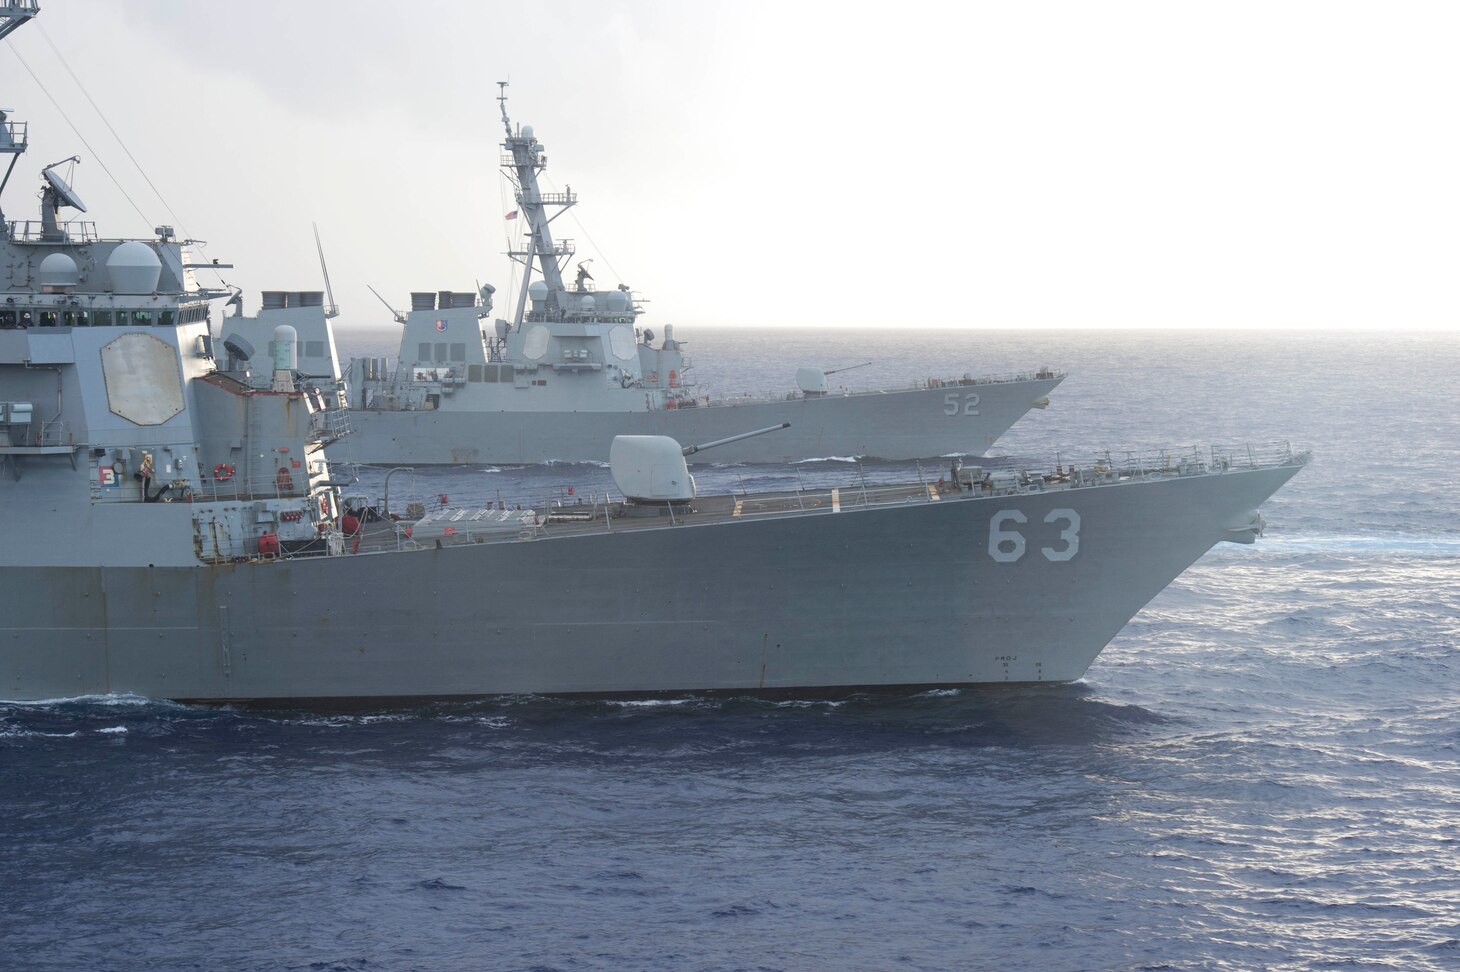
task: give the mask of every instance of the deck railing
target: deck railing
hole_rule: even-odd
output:
[[[614,498],[596,493],[576,499],[532,497],[497,499],[500,507],[538,510],[538,521],[534,529],[468,539],[442,538],[419,544],[405,534],[406,523],[379,525],[352,548],[358,553],[461,543],[517,542],[555,536],[652,528],[671,528],[702,523],[828,514],[869,507],[958,501],[991,496],[1093,488],[1124,482],[1225,474],[1231,471],[1306,463],[1310,457],[1285,441],[1237,446],[1160,448],[1144,450],[1109,450],[1073,456],[1057,455],[1046,460],[1027,457],[1005,457],[959,468],[918,463],[917,482],[870,483],[860,464],[849,471],[841,484],[803,485],[798,468],[795,488],[762,494],[738,493],[702,496],[693,503],[696,513],[666,507],[658,516],[632,517]]]
[[[904,385],[887,388],[855,389],[843,387],[833,387],[827,392],[828,397],[849,397],[885,394],[889,391],[948,389],[1061,378],[1066,376],[1064,372],[1047,369],[1041,369],[1036,371],[985,375],[967,378],[931,378],[920,379]],[[804,396],[798,389],[787,392],[744,393],[737,396],[711,397],[707,404],[712,406],[756,404],[800,399]]]

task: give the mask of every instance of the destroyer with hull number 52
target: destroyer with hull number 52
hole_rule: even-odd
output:
[[[45,168],[40,222],[5,222],[0,336],[0,697],[29,700],[114,691],[187,700],[369,700],[518,693],[774,692],[1075,680],[1136,611],[1217,541],[1252,542],[1263,526],[1256,508],[1307,461],[1284,448],[1110,458],[1021,473],[955,467],[942,483],[698,497],[680,445],[662,436],[618,436],[608,447],[618,497],[562,508],[439,511],[409,523],[359,523],[345,511],[325,453],[341,431],[324,396],[300,380],[295,331],[281,324],[266,355],[242,354],[268,381],[216,366],[208,318],[232,294],[200,288],[167,229],[146,240],[101,239],[89,222],[60,220],[62,209],[85,207],[55,166]],[[6,118],[0,149],[16,160],[27,146],[25,125]],[[3,7],[5,31],[35,14],[34,2]]]
[[[339,452],[340,459],[371,464],[527,463],[605,460],[614,434],[666,434],[687,442],[717,439],[750,428],[792,422],[783,435],[737,442],[714,454],[717,462],[775,462],[848,455],[896,459],[984,453],[1031,408],[1043,408],[1064,374],[1042,367],[1022,374],[929,378],[914,387],[848,391],[827,382],[840,369],[798,368],[795,389],[772,397],[731,399],[702,393],[673,325],[664,326],[662,339],[638,324],[643,307],[627,286],[597,291],[585,259],[570,285],[563,275],[575,252],[573,241],[553,237],[552,219],[577,202],[576,191],[545,191],[538,181],[547,157],[531,126],[512,126],[504,93],[500,100],[506,152],[502,166],[515,188],[523,245],[510,255],[524,267],[511,320],[491,320],[494,291],[413,293],[411,311],[395,315],[403,327],[398,358],[354,358],[347,371],[354,432]],[[275,292],[256,320],[236,322],[262,339],[285,312],[310,347],[331,355],[334,339],[324,310],[308,296]],[[323,379],[339,377],[333,360],[315,372]]]

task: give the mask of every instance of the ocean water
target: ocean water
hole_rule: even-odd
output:
[[[1118,969],[1460,969],[1460,426],[1453,383],[1460,370],[1457,335],[700,330],[684,327],[700,380],[728,393],[785,387],[796,365],[876,364],[843,376],[856,387],[1050,364],[1072,372],[1048,411],[1033,413],[998,444],[1009,457],[1050,457],[1070,451],[1285,439],[1315,451],[1315,461],[1264,507],[1269,532],[1252,548],[1223,544],[1156,598],[1074,685],[783,702],[689,697],[641,704],[513,698],[352,715],[208,709],[122,696],[0,706],[0,970]],[[474,500],[607,486],[604,469],[569,464],[534,470],[487,467],[399,476],[392,496]],[[812,477],[934,475],[940,464],[853,464],[825,458],[792,469],[722,466],[699,472],[701,488],[773,485]],[[347,353],[386,353],[383,335],[357,331],[341,341]],[[364,471],[362,488],[378,493],[379,471]]]

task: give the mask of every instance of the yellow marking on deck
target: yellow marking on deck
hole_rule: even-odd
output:
[[[941,498],[935,487],[931,485],[927,485],[926,488],[930,501],[939,501]]]
[[[839,497],[839,488],[833,488],[831,492],[831,500],[833,512],[840,512],[841,509]]]
[[[744,499],[736,499],[734,507],[731,515],[732,518],[739,517],[741,514],[744,503]]]

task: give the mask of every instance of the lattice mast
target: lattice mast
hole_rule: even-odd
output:
[[[523,277],[513,326],[522,325],[535,260],[548,290],[546,308],[559,314],[566,310],[562,271],[575,253],[572,240],[553,241],[549,224],[577,201],[570,187],[559,193],[544,193],[539,186],[538,174],[547,164],[544,147],[536,138],[532,126],[513,127],[506,108],[508,82],[499,82],[501,114],[506,136],[503,146],[507,153],[502,160],[503,168],[515,185],[519,217],[527,222],[527,249],[510,251],[508,255],[523,266]],[[549,216],[548,207],[556,210]]]

